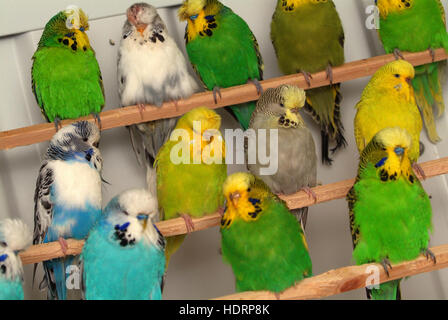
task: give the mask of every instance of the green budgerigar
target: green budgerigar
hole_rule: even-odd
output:
[[[89,28],[87,15],[79,8],[71,6],[55,15],[46,25],[33,58],[32,75],[32,89],[43,114],[49,122],[54,122],[57,130],[60,121],[66,119],[74,119],[92,114],[100,124],[99,114],[105,103],[102,79],[100,69],[86,32]]]
[[[441,0],[375,0],[380,14],[379,34],[386,53],[394,53],[397,58],[401,57],[400,51],[418,52],[428,50],[434,60],[434,49],[443,48],[448,51],[448,35],[446,28],[445,12]],[[414,88],[416,101],[421,112],[427,134],[431,142],[435,143],[441,140],[436,129],[435,118],[441,117],[444,112],[443,89],[441,82],[446,68],[446,61],[441,61],[415,67],[416,75],[412,82]],[[433,108],[438,111],[433,113]]]
[[[231,265],[236,279],[236,288],[238,292],[247,291],[271,291],[277,295],[307,277],[312,276],[312,263],[308,251],[308,246],[301,225],[289,211],[286,203],[273,194],[269,188],[263,181],[248,173],[235,173],[227,178],[222,188],[227,202],[225,213],[221,221],[222,249],[223,259]]]
[[[337,150],[346,146],[346,141],[343,135],[343,126],[341,120],[340,108],[342,97],[339,84],[333,84],[333,78],[332,67],[344,64],[344,30],[339,16],[333,1],[329,0],[278,0],[271,24],[271,37],[277,56],[280,69],[283,73],[288,74],[303,73],[309,86],[312,78],[310,74],[326,70],[328,78],[332,84],[328,86],[307,90],[307,102],[305,109],[320,126],[322,141],[322,163],[331,164],[333,160],[329,157],[330,139],[335,140],[336,146],[331,150],[333,154]]]
[[[386,128],[378,132],[362,152],[356,182],[347,196],[350,212],[350,224],[354,246],[353,257],[358,265],[375,262],[382,264],[388,274],[392,264],[416,259],[421,253],[435,262],[435,257],[428,248],[429,234],[432,228],[431,218],[432,214],[430,199],[412,169],[409,153],[412,141],[411,137],[405,129],[396,128]],[[377,300],[390,300],[401,299],[400,287],[400,279],[381,284],[379,289],[368,290],[368,297]]]
[[[258,93],[261,94],[262,89],[259,83],[263,76],[263,64],[257,41],[246,22],[229,8],[217,0],[185,0],[179,11],[179,19],[188,22],[185,35],[187,53],[194,69],[207,89],[212,90],[217,102],[217,95],[220,95],[220,89],[252,82],[257,88]],[[229,107],[229,111],[238,121],[244,130],[248,128],[252,112],[255,108],[255,101],[243,104]]]
[[[157,194],[161,221],[181,217],[185,220],[188,232],[194,231],[194,227],[191,218],[199,218],[223,209],[224,203],[224,197],[222,193],[222,186],[227,176],[227,167],[225,161],[225,144],[220,132],[221,118],[216,112],[205,107],[200,107],[190,111],[180,118],[168,141],[162,146],[156,158]],[[171,256],[180,247],[186,235],[180,235],[167,238],[166,251],[167,267]]]

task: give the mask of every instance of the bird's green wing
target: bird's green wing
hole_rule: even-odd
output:
[[[442,2],[439,0],[434,0],[438,2],[437,3],[440,9],[440,14],[441,12],[442,19],[446,27],[446,16],[444,8]]]
[[[66,48],[54,47],[42,47],[36,51],[33,57],[34,60],[32,70],[32,87],[38,104],[43,111],[47,119],[52,122],[57,117],[61,119],[73,119],[88,115],[92,113],[99,113],[105,104],[101,73],[93,51],[89,50],[84,51],[78,48],[75,53]]]

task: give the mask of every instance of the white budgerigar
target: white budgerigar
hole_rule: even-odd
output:
[[[199,85],[189,72],[186,59],[173,39],[167,32],[166,26],[153,6],[145,3],[136,3],[127,10],[127,20],[124,24],[118,57],[118,75],[119,93],[122,106],[137,105],[143,110],[146,103],[160,107],[164,102],[173,101],[188,97],[199,90]],[[153,121],[129,127],[132,144],[138,160],[141,165],[147,168],[147,177],[149,190],[155,194],[155,172],[153,168],[154,160],[160,148],[168,138],[178,119],[173,118]]]
[[[23,268],[21,260],[18,255],[19,251],[26,249],[32,242],[32,233],[28,226],[19,220],[7,219],[0,221],[0,300],[24,300],[23,281]]]
[[[101,205],[102,201],[101,184],[102,156],[97,148],[100,136],[99,130],[95,124],[85,121],[81,121],[65,127],[58,131],[51,141],[40,169],[35,192],[35,219],[33,244],[38,244],[59,241],[63,252],[67,252],[67,244],[65,240],[69,238],[80,239],[86,238],[90,230],[101,215]],[[65,300],[66,296],[66,286],[67,268],[77,263],[77,257],[67,256],[63,258],[43,262],[45,275],[41,287],[48,287],[48,298],[53,299]]]

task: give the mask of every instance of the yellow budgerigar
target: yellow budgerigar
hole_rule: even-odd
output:
[[[414,67],[409,63],[403,60],[398,60],[385,65],[376,72],[362,93],[361,99],[356,106],[357,112],[354,122],[354,130],[356,142],[360,153],[377,133],[381,130],[388,127],[400,127],[407,130],[410,134],[412,138],[412,143],[409,154],[411,161],[415,164],[420,156],[419,141],[422,128],[422,121],[414,96],[414,92],[412,86],[412,80],[415,75]]]

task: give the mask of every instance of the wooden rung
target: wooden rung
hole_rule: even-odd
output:
[[[382,283],[415,275],[442,269],[448,267],[448,244],[430,249],[435,255],[437,260],[436,264],[422,255],[415,260],[393,265],[388,277],[381,264],[369,264],[358,266],[351,266],[329,271],[319,275],[305,279],[294,286],[286,290],[279,295],[279,299],[284,300],[295,300],[318,299],[358,289],[364,288],[368,279],[372,274],[370,267],[372,267],[379,271],[380,283]],[[277,298],[273,293],[266,291],[253,291],[238,293],[214,299],[217,300],[276,300]]]
[[[102,130],[111,129],[154,120],[179,116],[199,106],[206,106],[213,109],[242,103],[259,99],[257,91],[253,83],[221,90],[222,96],[215,105],[212,92],[197,93],[188,99],[180,100],[176,103],[172,102],[166,103],[160,108],[149,106],[141,113],[137,106],[132,106],[110,110],[101,113]],[[0,149],[9,149],[50,140],[55,132],[54,124],[45,123],[7,131],[0,132]],[[390,54],[348,63],[333,69],[334,84],[373,75],[380,67],[394,60],[394,56]],[[330,84],[325,72],[320,72],[312,75],[311,86],[308,86],[302,74],[298,74],[269,79],[261,82],[263,89],[275,88],[283,84],[293,84],[305,89],[319,87]],[[405,59],[415,66],[430,63],[433,59],[428,51],[416,53],[403,53]],[[436,49],[435,54],[435,61],[440,61],[448,58],[444,49]],[[92,116],[73,120],[61,121],[64,126],[79,120],[95,121]]]
[[[302,191],[289,196],[283,196],[282,198],[287,204],[290,209],[296,209],[308,206],[337,199],[344,198],[354,183],[354,179],[312,188],[317,197],[317,203]],[[64,256],[63,255],[59,242],[54,242],[50,243],[33,246],[20,254],[22,260],[24,264],[29,264],[36,263]],[[156,223],[156,226],[165,237],[186,234],[187,230],[184,219],[179,218],[169,220]],[[425,173],[427,178],[429,178],[448,173],[448,157],[423,163],[421,166]],[[192,219],[194,226],[194,231],[199,231],[220,225],[221,216],[218,212],[198,219]],[[68,255],[76,255],[81,253],[84,241],[72,240],[68,240]]]

